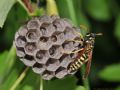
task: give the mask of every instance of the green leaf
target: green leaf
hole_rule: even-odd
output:
[[[3,27],[3,25],[6,19],[8,13],[14,4],[16,0],[0,0],[0,27]]]
[[[74,90],[76,86],[76,78],[74,77],[67,77],[63,79],[59,79],[58,81],[58,79],[50,81],[44,81],[44,90]]]
[[[39,90],[39,86],[40,76],[32,71],[33,70],[29,70],[29,72],[27,72],[26,76],[22,82],[23,83],[19,83],[21,84],[17,87],[17,90]]]
[[[0,83],[2,83],[2,82],[5,77],[10,71],[13,65],[14,65],[16,53],[15,55],[15,49],[13,46],[8,53],[8,51],[6,51],[1,54],[0,55],[0,65],[1,63],[0,68]],[[7,66],[6,67],[6,65],[7,65]]]
[[[86,90],[83,86],[80,86],[76,87],[76,89],[74,90]]]
[[[116,17],[115,28],[115,35],[119,41],[120,43],[120,14]]]
[[[77,25],[77,21],[76,17],[75,10],[73,2],[73,0],[56,0],[56,2],[59,12],[60,16],[62,17],[71,19],[74,24]]]
[[[5,69],[6,67],[5,66],[6,60],[5,59],[8,54],[8,51],[4,51],[3,53],[0,53],[0,65],[1,63],[0,68],[0,83],[1,83],[4,76],[4,74],[6,70]]]
[[[10,71],[9,69],[9,74],[5,76],[4,80],[3,81],[0,86],[0,90],[9,90],[10,89],[12,85],[14,85],[15,82],[23,70],[23,68],[24,68],[22,63],[21,63],[18,59],[14,65],[14,66]],[[6,63],[5,67],[7,65]]]
[[[6,20],[5,27],[4,28],[5,34],[4,32],[4,37],[3,42],[4,40],[8,41],[4,43],[8,45],[6,46],[11,46],[14,38],[15,33],[19,28],[26,20],[26,18],[28,18],[26,11],[25,11],[23,7],[22,9],[22,5],[21,7],[19,3],[16,3],[10,11]]]
[[[115,87],[115,90],[120,90],[120,86],[119,85],[116,89]]]
[[[108,66],[99,73],[100,78],[105,79],[103,80],[109,81],[120,82],[120,64],[116,64]]]
[[[6,78],[4,82],[2,84],[0,88],[2,90],[9,90],[9,89],[13,84],[17,78],[18,77],[18,73],[16,69],[12,70]]]
[[[34,88],[30,87],[32,86],[26,85],[21,89],[24,90],[34,90]]]
[[[86,7],[88,14],[90,14],[92,18],[103,21],[109,20],[111,17],[110,9],[109,4],[109,0],[88,0],[86,3],[86,5],[87,9]]]

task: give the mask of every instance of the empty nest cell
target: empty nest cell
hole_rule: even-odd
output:
[[[43,79],[48,80],[52,79],[55,75],[55,73],[47,70],[43,72],[42,77]]]
[[[26,65],[29,66],[33,66],[35,63],[34,57],[26,54],[24,57],[24,58],[19,59]]]
[[[31,20],[27,23],[27,28],[30,29],[36,29],[40,27],[40,25],[39,20],[38,20],[35,18]]]
[[[35,56],[36,60],[38,63],[43,63],[44,65],[47,61],[49,57],[49,55],[47,51],[45,50],[40,50],[36,52]]]
[[[24,48],[25,52],[28,54],[33,55],[35,51],[37,48],[36,43],[32,42],[33,43],[28,42],[28,44],[27,42]]]
[[[35,63],[32,68],[32,69],[35,73],[42,74],[45,70],[45,66],[43,64]]]
[[[49,54],[51,58],[58,59],[62,56],[63,47],[62,49],[62,47],[57,45],[53,45],[49,50]]]
[[[60,64],[59,60],[51,58],[47,61],[46,66],[47,66],[47,70],[52,71],[56,71]]]
[[[37,41],[40,37],[41,35],[40,31],[37,29],[28,29],[30,30],[26,33],[26,37],[28,41],[33,42]]]
[[[15,45],[18,47],[24,47],[26,43],[26,41],[25,37],[21,36],[18,36],[16,40],[15,41]]]

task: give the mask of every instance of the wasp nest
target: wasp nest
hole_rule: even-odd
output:
[[[68,70],[68,68],[71,62],[72,62],[75,60],[76,54],[71,54],[65,53],[72,51],[77,50],[82,47],[81,46],[80,43],[74,42],[69,40],[73,40],[77,39],[81,40],[81,38],[79,34],[77,34],[80,32],[79,29],[74,27],[69,20],[65,19],[62,19],[57,16],[44,16],[46,15],[39,17],[35,17],[28,21],[25,25],[21,26],[15,36],[15,40],[14,42],[16,47],[17,55],[20,59],[26,66],[30,66],[34,72],[40,74],[44,80],[49,80],[55,77],[58,78],[62,78],[75,72],[71,73]],[[76,33],[77,31],[78,33]]]

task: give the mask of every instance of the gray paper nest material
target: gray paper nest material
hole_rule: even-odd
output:
[[[46,15],[39,17],[35,17],[28,21],[25,25],[21,26],[15,36],[15,40],[14,42],[16,47],[17,55],[23,63],[27,66],[32,67],[32,70],[36,73],[40,74],[44,80],[49,80],[55,77],[58,78],[62,78],[66,76],[67,75],[74,74],[68,72],[68,66],[71,65],[69,64],[75,60],[75,58],[76,54],[65,54],[63,51],[67,52],[79,49],[81,45],[78,43],[71,41],[68,40],[72,40],[77,39],[81,40],[81,37],[75,32],[80,32],[78,28],[76,28],[71,24],[69,20],[65,19],[62,19],[57,16],[44,16]]]

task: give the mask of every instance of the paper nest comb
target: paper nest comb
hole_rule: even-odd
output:
[[[75,27],[74,27],[68,19],[63,19],[57,16],[48,16],[44,15],[40,17],[34,17],[30,20],[24,25],[20,27],[20,29],[16,33],[14,42],[16,47],[17,55],[23,63],[27,66],[32,67],[32,70],[36,73],[41,75],[43,79],[48,80],[49,80],[55,77],[58,78],[62,78],[66,76],[67,75],[74,74],[74,72],[72,73],[68,72],[68,68],[70,64],[70,63],[74,61],[77,54],[68,54],[64,53],[70,51],[77,50],[82,47],[81,46],[80,44],[76,42],[70,41],[68,40],[73,40],[77,39],[82,40],[79,34],[75,33],[77,32],[79,33],[80,31],[81,30]],[[65,52],[63,52],[64,50]]]

